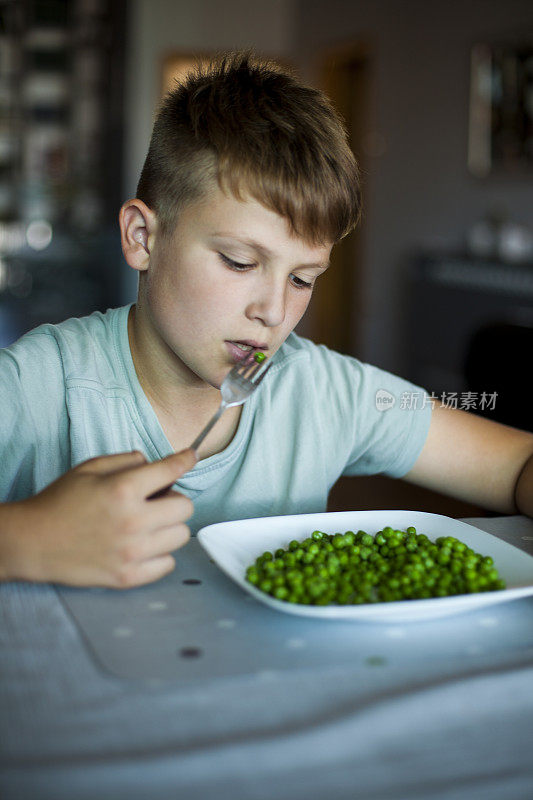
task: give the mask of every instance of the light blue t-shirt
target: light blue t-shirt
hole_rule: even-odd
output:
[[[192,498],[196,511],[189,523],[192,533],[213,522],[269,515],[324,512],[329,491],[340,475],[382,474],[397,478],[406,474],[414,464],[427,437],[432,410],[424,390],[396,376],[291,334],[273,358],[273,365],[259,388],[244,405],[236,435],[223,451],[201,461],[174,486]],[[138,380],[132,360],[127,333],[128,306],[53,325],[40,326],[0,353],[0,502],[21,499],[33,495],[75,465],[98,455],[141,450],[150,462],[169,455],[173,450]],[[191,430],[191,442],[199,431]]]

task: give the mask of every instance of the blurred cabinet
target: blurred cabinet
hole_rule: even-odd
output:
[[[115,304],[118,294],[119,247],[116,217],[121,200],[125,29],[125,1],[117,0],[0,0],[0,346],[42,321],[55,321]]]
[[[533,263],[514,264],[454,255],[420,255],[412,260],[408,272],[406,306],[409,310],[407,326],[407,377],[434,394],[440,402],[443,394],[448,405],[451,393],[457,393],[460,408],[461,394],[471,393],[472,406],[467,409],[512,426],[533,430],[533,411],[528,396],[533,355]],[[482,408],[479,402],[483,392],[488,395],[496,392],[495,402]]]

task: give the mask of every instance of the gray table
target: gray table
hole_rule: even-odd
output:
[[[19,583],[0,586],[0,728],[1,750],[0,796],[3,800],[161,798],[259,800],[318,798],[388,800],[532,800],[533,791],[533,599],[523,599],[446,619],[398,625],[315,621],[278,613],[249,598],[216,568],[193,539],[181,553],[176,572],[156,584],[127,592],[67,589]],[[520,516],[465,520],[533,553],[533,521]]]

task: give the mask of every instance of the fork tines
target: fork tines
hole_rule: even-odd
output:
[[[253,356],[248,358],[236,365],[234,369],[237,374],[242,378],[250,381],[265,364],[265,362],[258,363],[254,361]]]

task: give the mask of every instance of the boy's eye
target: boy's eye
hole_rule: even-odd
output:
[[[312,283],[304,281],[304,280],[294,275],[290,275],[293,284],[296,288],[303,289],[311,289],[313,285]]]
[[[252,268],[255,266],[254,264],[242,263],[235,261],[232,259],[219,252],[218,254],[221,259],[224,263],[228,267],[235,270],[240,271]]]
[[[256,266],[254,263],[244,263],[235,261],[224,254],[218,251],[218,254],[223,263],[231,269],[237,271],[244,271],[252,269]],[[294,286],[299,289],[312,289],[313,284],[304,280],[293,274],[290,274],[290,280]]]

